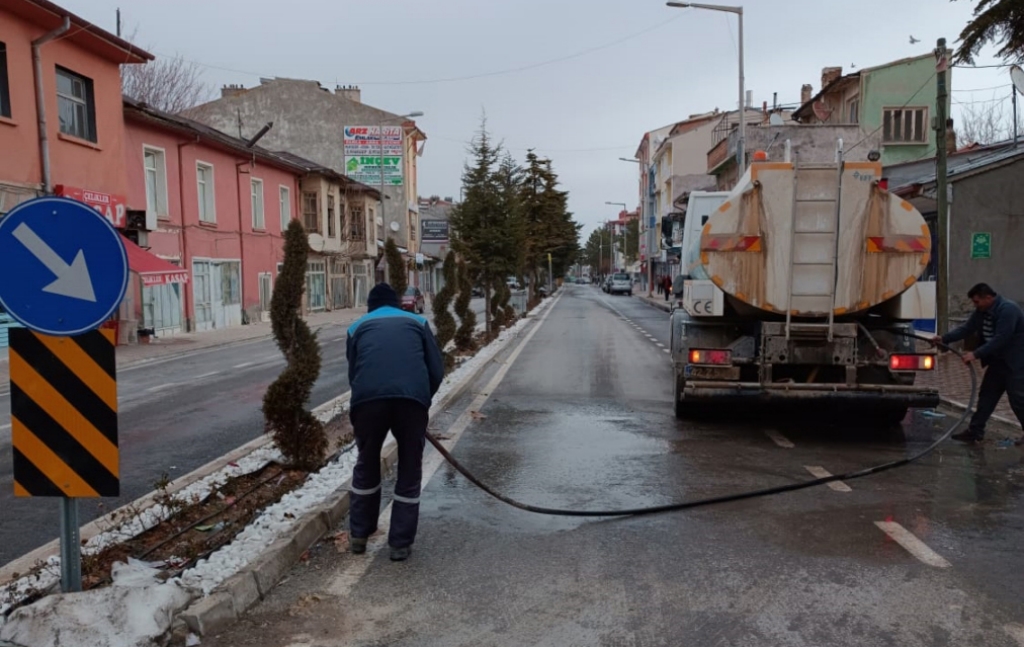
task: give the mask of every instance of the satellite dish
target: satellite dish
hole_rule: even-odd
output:
[[[383,221],[381,217],[379,215],[375,220],[377,226],[381,226],[383,225]]]
[[[1022,94],[1024,94],[1024,70],[1020,67],[1015,65],[1010,68],[1010,74],[1013,85],[1016,90]]]
[[[398,232],[400,227],[398,223],[394,221],[393,221],[389,224],[389,228],[394,232]]]
[[[313,251],[320,252],[324,249],[325,241],[324,237],[318,233],[310,233],[308,236],[308,243],[310,247]]]

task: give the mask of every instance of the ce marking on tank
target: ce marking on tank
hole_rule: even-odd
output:
[[[712,314],[714,302],[713,300],[698,300],[691,303],[695,314]]]

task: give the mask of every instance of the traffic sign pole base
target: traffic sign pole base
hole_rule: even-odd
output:
[[[64,497],[61,501],[60,546],[61,568],[61,585],[63,593],[82,591],[81,553],[80,532],[77,499]]]

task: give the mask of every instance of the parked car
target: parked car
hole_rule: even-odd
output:
[[[605,279],[602,285],[602,290],[607,293],[610,293],[610,287],[612,279],[612,275],[608,275]]]
[[[625,273],[616,273],[611,275],[608,290],[607,290],[609,294],[626,294],[632,297],[632,290],[633,286],[631,277]]]
[[[518,280],[514,277],[508,277],[506,281],[507,286],[513,291],[520,290],[521,286]]]
[[[405,293],[401,298],[401,308],[406,311],[423,314],[425,310],[425,302],[423,294],[419,288],[411,286],[406,289]]]
[[[485,297],[485,292],[482,286],[474,286],[471,290],[471,296],[475,298],[481,298]]]

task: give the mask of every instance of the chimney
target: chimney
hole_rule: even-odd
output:
[[[357,103],[361,103],[361,91],[359,87],[354,85],[340,86],[340,85],[336,87],[335,94],[339,95],[348,100]]]
[[[801,89],[801,105],[808,103],[811,99],[813,94],[813,86],[809,84],[804,84]]]
[[[745,108],[752,108],[753,103],[753,94],[752,90],[747,90],[745,98]]]
[[[222,98],[235,96],[241,94],[245,92],[244,86],[237,84],[228,84],[223,86],[222,85],[221,94]]]
[[[822,69],[821,78],[821,88],[824,89],[831,83],[842,76],[842,67],[827,67]]]

